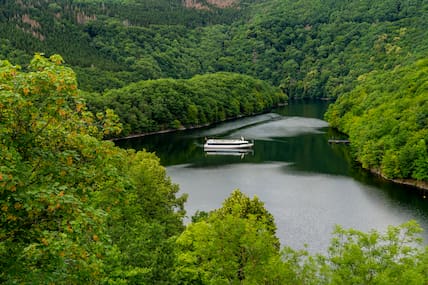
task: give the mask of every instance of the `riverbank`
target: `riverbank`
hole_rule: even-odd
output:
[[[428,197],[428,182],[426,181],[421,181],[413,179],[395,178],[389,178],[384,175],[379,169],[370,169],[370,172],[379,176],[386,180],[399,184],[413,187],[423,191],[423,196],[424,198]]]
[[[206,124],[188,127],[182,127],[175,129],[167,129],[151,132],[136,134],[134,134],[118,138],[113,138],[109,140],[113,141],[117,141],[135,138],[143,137],[153,135],[169,133],[180,131],[184,131],[188,130],[197,129],[210,126],[211,125],[216,123],[211,123],[213,124]]]
[[[315,118],[322,119],[322,114],[328,102],[320,101],[290,101],[289,106],[273,111],[284,119],[272,116],[273,120],[259,120],[255,118],[247,118],[209,128],[204,128],[188,132],[175,132],[163,135],[153,136],[122,143],[122,147],[127,148],[145,149],[156,153],[172,181],[180,186],[180,192],[189,194],[186,209],[189,218],[197,211],[209,211],[220,207],[222,202],[236,187],[251,196],[255,195],[265,203],[266,207],[274,216],[278,228],[277,232],[282,244],[301,249],[307,244],[306,250],[314,253],[326,251],[335,225],[339,223],[342,227],[368,231],[374,228],[382,232],[390,225],[394,225],[409,220],[416,220],[425,230],[423,237],[428,241],[428,200],[423,198],[419,190],[395,183],[389,182],[352,163],[347,146],[332,146],[327,143],[327,139],[333,136],[342,137],[321,126]],[[255,138],[255,145],[252,153],[243,157],[228,155],[207,155],[203,149],[203,137],[235,137],[242,134],[245,138]]]
[[[179,128],[169,129],[165,129],[157,131],[150,132],[137,134],[133,134],[122,137],[108,139],[111,141],[117,141],[136,138],[148,136],[153,135],[171,133],[181,131],[193,130],[212,126],[218,124],[226,122],[232,121],[243,118],[255,116],[268,113],[275,109],[279,107],[283,107],[288,105],[288,102],[282,102],[284,103],[280,103],[273,107],[269,109],[262,112],[256,113],[249,115],[241,115],[234,117],[228,118],[224,120],[214,122],[210,123],[188,126],[187,127],[183,126]]]
[[[278,105],[273,108],[259,113],[246,116],[242,115],[235,117],[225,119],[225,120],[209,123],[197,125],[177,128],[173,129],[167,129],[151,132],[136,134],[129,135],[124,137],[109,139],[112,141],[119,141],[136,138],[160,134],[174,133],[188,130],[192,130],[199,129],[216,125],[222,123],[236,120],[241,118],[250,117],[258,115],[267,113],[281,106]],[[370,172],[388,181],[401,185],[409,186],[423,191],[422,195],[425,197],[428,197],[428,181],[420,181],[413,179],[394,179],[388,178],[382,174],[380,170],[373,169],[369,169]],[[288,102],[280,104],[282,106],[288,105]]]

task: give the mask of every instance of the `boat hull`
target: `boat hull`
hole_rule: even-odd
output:
[[[252,143],[247,143],[243,144],[227,145],[222,145],[218,144],[214,145],[215,144],[205,144],[204,146],[204,150],[209,150],[213,151],[217,150],[228,151],[226,150],[235,151],[241,149],[247,149],[252,148],[254,144]]]
[[[248,141],[241,137],[241,139],[208,139],[204,145],[204,150],[207,151],[234,151],[242,149],[248,149],[252,148],[254,144],[253,141]]]

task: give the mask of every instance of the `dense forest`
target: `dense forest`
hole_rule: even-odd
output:
[[[392,179],[411,179],[420,183],[428,182],[428,29],[428,2],[421,0],[387,0],[380,2],[365,0],[268,0],[264,1],[98,0],[1,0],[0,6],[0,280],[4,284],[376,284],[428,284],[428,250],[419,238],[420,227],[413,222],[390,228],[384,233],[337,229],[325,254],[313,254],[279,245],[274,220],[261,201],[235,190],[219,209],[195,215],[189,225],[183,225],[185,196],[178,196],[178,187],[168,177],[155,154],[121,149],[103,138],[170,129],[192,127],[265,111],[289,98],[318,98],[335,100],[325,116],[332,126],[349,135],[352,153],[362,166]]]
[[[425,27],[428,4],[421,0],[389,0],[378,3],[371,1],[349,1],[345,2],[330,0],[309,1],[299,0],[239,1],[239,7],[200,9],[185,9],[179,0],[147,1],[95,1],[23,1],[4,1],[0,13],[1,56],[19,64],[27,63],[35,52],[60,53],[77,73],[80,89],[99,92],[109,89],[123,87],[131,82],[169,77],[174,78],[189,78],[195,75],[223,71],[247,74],[281,87],[291,97],[335,97],[355,87],[357,77],[374,69],[389,69],[399,64],[410,63],[425,56],[428,38]]]
[[[178,186],[172,183],[154,154],[121,149],[102,139],[104,135],[120,131],[118,117],[109,109],[95,116],[88,111],[78,91],[76,77],[71,69],[62,65],[62,57],[55,55],[48,58],[36,55],[25,72],[5,61],[0,63],[0,142],[0,201],[1,205],[0,252],[0,280],[2,284],[254,284],[423,284],[428,283],[428,249],[421,246],[420,227],[413,222],[390,228],[384,234],[374,231],[367,233],[337,227],[327,255],[311,254],[285,247],[280,248],[274,219],[257,197],[250,198],[236,190],[224,202],[222,207],[209,213],[201,212],[196,214],[189,225],[183,226],[185,196],[177,197]]]
[[[118,119],[110,110],[96,116],[88,112],[82,99],[78,96],[76,77],[72,70],[61,65],[62,57],[52,56],[49,60],[39,55],[31,61],[28,72],[22,72],[16,67],[5,61],[0,63],[0,139],[0,184],[1,223],[0,234],[0,283],[5,284],[79,284],[90,283],[123,284],[122,279],[137,284],[168,278],[174,262],[173,255],[169,254],[175,246],[173,237],[182,232],[183,203],[186,197],[175,197],[179,187],[171,182],[154,154],[119,149],[110,142],[101,140],[104,135],[120,130]]]
[[[361,162],[363,167],[380,172],[388,178],[412,178],[419,181],[428,181],[428,153],[427,149],[428,133],[428,61],[424,59],[407,66],[398,66],[390,71],[373,71],[358,78],[358,86],[347,94],[342,95],[335,104],[330,106],[326,116],[333,126],[348,134],[352,142],[352,148],[357,159]]]
[[[274,88],[265,82],[244,75],[228,73],[214,73],[216,74],[199,75],[187,80],[162,79],[145,81],[131,84],[121,89],[110,90],[102,96],[92,94],[86,95],[89,108],[98,112],[110,107],[121,119],[124,136],[133,133],[148,133],[168,129],[179,129],[187,127],[196,127],[245,115],[250,115],[260,113],[285,102],[288,98],[278,88]]]

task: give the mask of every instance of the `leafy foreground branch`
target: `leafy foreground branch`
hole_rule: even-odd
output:
[[[119,149],[110,142],[102,141],[103,135],[114,134],[120,130],[117,116],[110,110],[92,116],[78,95],[75,76],[72,70],[61,65],[62,58],[54,55],[48,59],[36,54],[26,72],[4,60],[0,64],[0,283],[5,284],[426,284],[428,280],[428,249],[423,249],[417,234],[422,230],[413,222],[390,228],[384,235],[377,232],[363,233],[353,230],[337,229],[326,257],[286,248],[280,251],[273,217],[257,198],[250,199],[238,191],[233,192],[220,209],[194,217],[194,222],[184,228],[183,223],[185,196],[177,197],[178,187],[171,182],[155,154]]]
[[[175,197],[179,187],[171,183],[155,154],[118,149],[110,142],[102,141],[102,136],[120,131],[117,117],[111,110],[92,116],[78,96],[75,75],[72,70],[61,65],[62,58],[53,55],[49,60],[37,54],[31,62],[27,73],[5,61],[0,62],[0,272],[0,284],[46,284],[131,283],[140,284],[167,281],[173,264],[173,237],[182,231],[183,204],[186,197]]]

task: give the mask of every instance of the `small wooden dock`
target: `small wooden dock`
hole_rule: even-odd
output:
[[[329,139],[328,142],[330,144],[349,144],[350,142],[349,140],[343,139]]]

